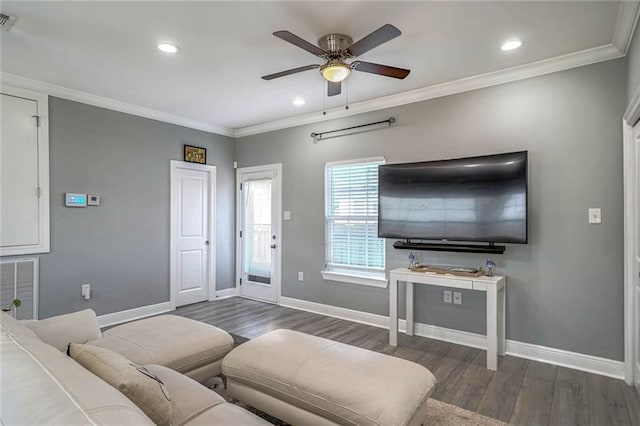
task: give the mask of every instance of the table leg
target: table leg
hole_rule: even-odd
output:
[[[489,285],[487,291],[486,301],[487,331],[487,368],[491,370],[497,370],[498,362],[498,356],[497,352],[498,346],[498,311],[497,309],[498,297],[496,285]]]
[[[406,335],[413,336],[414,332],[414,283],[410,282],[406,282]]]
[[[390,275],[389,286],[389,304],[390,302],[389,311],[389,346],[397,346],[398,332],[398,280],[392,275]]]

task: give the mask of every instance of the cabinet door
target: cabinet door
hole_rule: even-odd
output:
[[[38,110],[43,108],[40,100],[8,93],[3,89],[0,101],[0,255],[7,255],[48,252],[48,206],[43,205],[47,201],[41,196],[49,190],[43,187],[43,171],[48,170],[48,164],[42,164],[48,150],[39,139],[43,130],[37,126],[42,114]]]

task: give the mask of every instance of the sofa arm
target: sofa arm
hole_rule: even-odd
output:
[[[42,320],[24,323],[25,326],[33,331],[41,340],[63,352],[67,350],[69,343],[74,343],[83,344],[103,336],[98,325],[95,312],[91,309],[85,310],[63,315],[53,317]]]

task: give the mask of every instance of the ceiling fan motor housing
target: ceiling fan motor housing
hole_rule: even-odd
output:
[[[332,54],[342,54],[347,48],[353,44],[352,38],[346,35],[342,34],[328,34],[318,39],[318,44],[320,48]]]

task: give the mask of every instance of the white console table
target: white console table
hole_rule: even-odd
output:
[[[467,277],[416,272],[403,268],[391,270],[389,277],[390,305],[389,344],[397,347],[398,321],[398,282],[406,282],[406,334],[412,336],[414,327],[414,284],[422,284],[464,289],[486,292],[487,342],[487,369],[497,370],[498,362],[498,354],[505,355],[505,308],[506,278],[501,276],[493,276]]]

